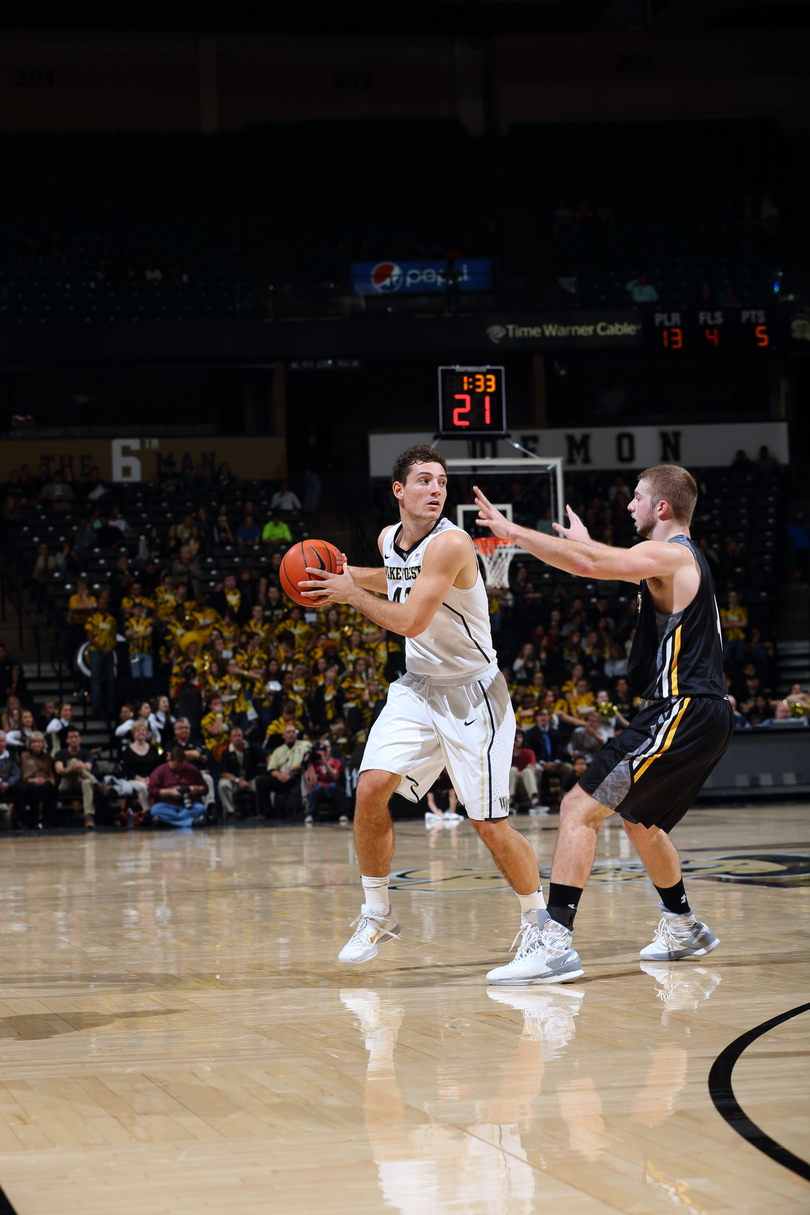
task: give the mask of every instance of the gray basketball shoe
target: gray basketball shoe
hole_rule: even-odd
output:
[[[532,922],[532,917],[525,916],[512,947],[519,942],[515,958],[504,966],[493,969],[486,975],[488,984],[501,986],[526,986],[536,984],[548,984],[570,981],[584,974],[579,956],[571,947],[572,931],[548,917],[547,913],[541,911],[536,918],[540,923]]]
[[[671,962],[693,957],[701,957],[713,951],[721,943],[705,924],[696,920],[692,912],[685,914],[676,914],[666,909],[663,904],[659,904],[662,914],[652,942],[640,951],[640,958],[647,961]]]

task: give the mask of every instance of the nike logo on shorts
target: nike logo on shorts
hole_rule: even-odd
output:
[[[474,724],[475,719],[471,719],[470,721],[465,721],[464,724],[466,726],[470,726],[468,725]]]

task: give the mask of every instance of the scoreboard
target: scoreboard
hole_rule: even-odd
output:
[[[774,309],[706,309],[655,311],[649,314],[645,337],[645,348],[676,355],[680,352],[694,353],[723,351],[737,353],[764,351],[775,348],[777,341],[777,318]]]

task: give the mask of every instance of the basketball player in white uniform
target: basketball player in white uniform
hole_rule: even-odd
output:
[[[354,833],[365,897],[354,933],[340,954],[340,962],[360,963],[375,957],[381,944],[400,934],[400,924],[390,905],[388,885],[395,836],[388,806],[394,792],[418,803],[445,767],[476,831],[521,902],[522,932],[546,917],[536,858],[530,843],[510,826],[508,778],[516,723],[504,678],[499,672],[491,637],[487,596],[470,536],[442,516],[448,480],[443,457],[429,446],[416,445],[400,453],[393,467],[393,491],[400,504],[400,523],[383,529],[378,541],[384,568],[345,568],[336,576],[310,570],[313,581],[299,583],[300,589],[328,602],[349,603],[380,626],[406,637],[406,674],[390,687],[386,707],[370,731],[357,791]],[[387,602],[372,594],[387,592]]]

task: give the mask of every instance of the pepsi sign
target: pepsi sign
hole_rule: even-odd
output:
[[[351,263],[352,291],[358,295],[417,294],[437,294],[445,292],[446,260],[401,262],[385,261],[374,263]],[[458,282],[459,290],[463,292],[492,290],[492,264],[490,259],[460,259],[455,262],[459,277]]]

